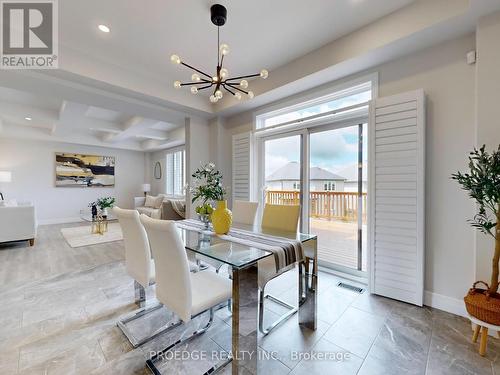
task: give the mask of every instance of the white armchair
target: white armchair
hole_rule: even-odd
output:
[[[29,203],[25,203],[14,206],[0,206],[0,242],[22,241],[27,240],[33,247],[36,236],[37,225],[35,215],[35,207]]]

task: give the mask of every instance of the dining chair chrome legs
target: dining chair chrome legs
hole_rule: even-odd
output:
[[[165,354],[173,349],[177,346],[182,344],[204,333],[209,329],[213,322],[214,318],[214,308],[209,309],[210,314],[208,323],[202,328],[198,329],[188,336],[180,339],[170,345],[161,351],[157,353],[145,362],[149,370],[155,375],[161,375],[161,373],[157,367],[156,367],[155,363],[161,360],[167,358]],[[203,375],[213,374],[231,362],[232,358],[228,357],[227,359],[215,365],[210,369]],[[198,316],[206,312],[205,311],[197,315]]]
[[[259,329],[262,334],[266,335],[297,312],[298,308],[283,301],[269,294],[265,294],[263,289],[259,291]],[[266,298],[288,309],[289,310],[278,319],[266,328],[264,328],[264,301]]]
[[[166,325],[161,327],[147,336],[143,338],[138,338],[134,336],[130,329],[128,329],[127,324],[145,315],[150,313],[163,307],[163,305],[158,303],[149,307],[144,307],[140,309],[133,312],[132,315],[118,321],[117,325],[121,330],[127,338],[133,347],[136,348],[141,345],[153,339],[159,335],[181,324],[181,321],[177,321],[169,323]]]
[[[232,313],[232,300],[230,299],[225,303],[221,304],[214,309],[219,310],[225,307],[227,307],[228,311]],[[225,264],[224,263],[220,263],[215,269],[215,273],[219,273],[221,269]],[[229,268],[229,279],[232,279],[231,271]]]

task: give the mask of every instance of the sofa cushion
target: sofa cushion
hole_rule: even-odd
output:
[[[146,198],[144,206],[156,209],[160,208],[164,199],[164,195],[154,196],[147,195]]]
[[[161,219],[161,209],[157,209],[150,207],[136,207],[137,211],[141,214],[143,214],[152,218],[157,219]]]

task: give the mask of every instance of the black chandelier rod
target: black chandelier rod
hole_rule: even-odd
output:
[[[232,89],[235,89],[248,95],[248,92],[237,87],[234,85],[238,85],[234,83],[230,83],[226,82],[225,85],[229,85]]]
[[[208,74],[188,64],[183,62],[182,60],[181,63],[181,64],[197,72],[210,78],[210,81],[212,78],[213,77]]]
[[[222,62],[220,60],[219,45],[220,47],[220,26],[217,26],[217,54],[218,58],[217,62],[217,66],[221,66],[222,64]],[[222,57],[223,59],[223,56]]]
[[[234,96],[235,96],[235,92],[234,92],[227,88],[225,84],[223,84],[223,88]]]
[[[232,77],[225,80],[228,81],[235,80],[245,78],[250,78],[260,76],[260,73],[256,73],[258,74],[245,75],[236,77]]]
[[[211,84],[202,87],[198,87],[198,91],[209,88],[213,85],[213,83],[209,83]]]
[[[192,82],[182,83],[179,85],[183,86],[187,86],[200,84],[209,83],[209,81],[205,80],[204,81],[196,82]],[[210,83],[211,86],[214,83]]]

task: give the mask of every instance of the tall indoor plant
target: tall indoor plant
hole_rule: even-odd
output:
[[[225,200],[226,188],[222,185],[223,175],[216,167],[214,163],[209,163],[198,168],[192,175],[195,181],[194,185],[191,189],[192,199],[192,203],[200,201],[204,204],[196,209],[207,213],[207,206],[216,201],[216,207],[211,214],[211,219],[214,231],[218,234],[224,234],[228,233],[232,223],[232,213],[227,207],[227,201]]]
[[[469,313],[479,319],[492,324],[500,325],[500,295],[498,294],[499,282],[500,242],[500,144],[497,150],[490,154],[485,151],[485,144],[479,150],[475,149],[469,154],[469,172],[465,173],[458,172],[452,176],[478,205],[478,210],[473,219],[469,221],[471,225],[487,235],[492,236],[495,240],[495,248],[492,260],[492,271],[490,283],[485,290],[475,288],[476,282],[465,298],[466,307]]]

